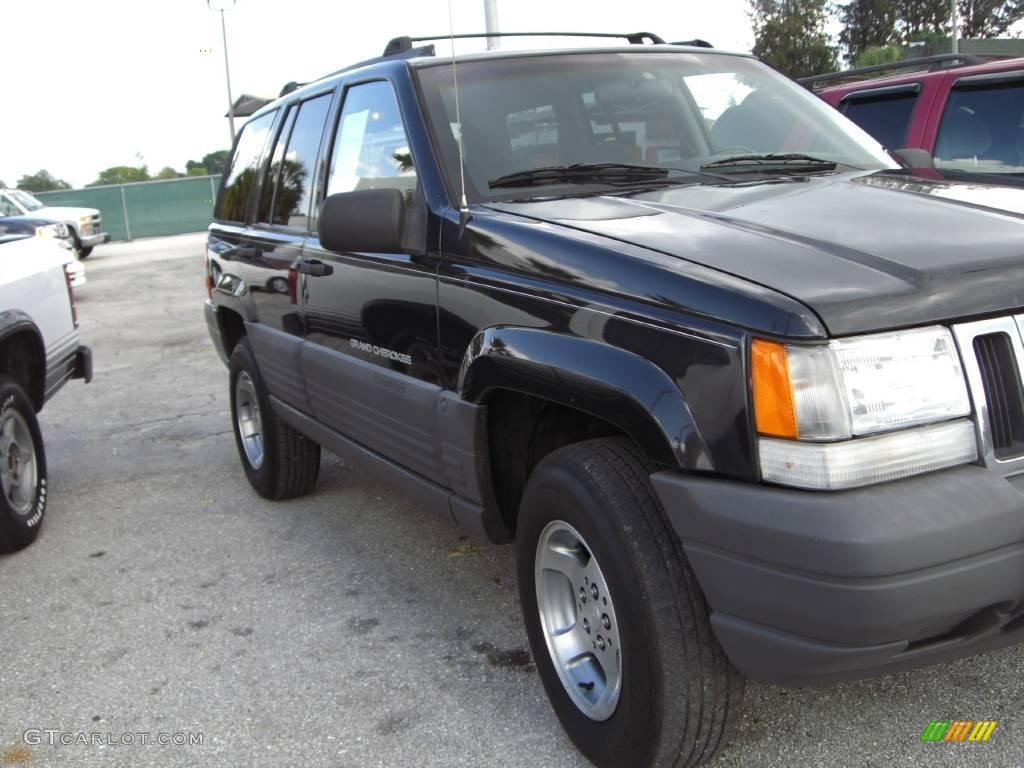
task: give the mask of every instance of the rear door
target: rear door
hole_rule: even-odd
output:
[[[301,347],[304,335],[299,309],[294,302],[288,269],[300,256],[309,231],[312,202],[318,178],[318,164],[335,92],[331,87],[321,92],[311,94],[289,104],[280,122],[280,129],[270,151],[256,205],[255,222],[248,234],[253,258],[266,268],[260,280],[249,285],[249,292],[263,297],[260,323],[249,328],[249,334],[261,372],[271,393],[286,402],[306,412],[311,410],[301,369]]]
[[[314,228],[304,248],[299,283],[307,343],[303,348],[302,363],[313,413],[318,420],[359,443],[436,482],[447,482],[441,461],[437,409],[441,389],[437,363],[436,255],[413,256],[405,253],[331,253],[322,248]],[[421,192],[403,115],[392,84],[384,78],[347,85],[326,166],[325,195],[371,188],[396,188],[411,200]]]

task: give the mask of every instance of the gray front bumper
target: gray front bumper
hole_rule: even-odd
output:
[[[780,684],[807,685],[897,670],[961,656],[1024,639],[1024,477],[1006,479],[978,466],[967,466],[914,478],[840,493],[802,491],[660,471],[651,479],[709,602],[712,626],[732,663],[747,676]]]
[[[93,234],[79,237],[79,240],[83,247],[91,247],[109,242],[110,240],[110,235],[105,232],[101,232]]]

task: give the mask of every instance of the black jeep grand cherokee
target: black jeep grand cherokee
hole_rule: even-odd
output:
[[[690,766],[708,759],[722,743],[741,701],[743,676],[789,685],[822,683],[950,659],[1024,639],[1024,347],[1024,226],[1018,217],[970,201],[973,189],[910,178],[870,137],[818,99],[748,56],[663,45],[636,35],[627,47],[462,55],[456,63],[402,37],[384,55],[304,86],[259,111],[240,132],[209,233],[207,321],[229,374],[238,451],[250,482],[266,498],[287,498],[309,492],[317,478],[321,446],[346,457],[494,542],[516,541],[524,617],[537,666],[554,708],[578,748],[600,766]]]

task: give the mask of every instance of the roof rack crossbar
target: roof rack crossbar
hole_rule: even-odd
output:
[[[982,57],[968,54],[940,54],[890,63],[857,68],[831,73],[802,78],[796,81],[802,85],[810,87],[841,79],[897,70],[919,69],[926,68],[930,71],[946,68],[952,68],[983,63],[987,61]]]
[[[552,32],[485,32],[481,33],[467,33],[451,35],[424,36],[416,37],[402,36],[394,38],[387,44],[383,56],[391,56],[404,52],[413,48],[414,43],[440,40],[503,37],[580,37],[603,38],[618,38],[627,40],[631,44],[639,45],[646,44],[664,44],[664,40],[659,36],[650,32],[616,33],[553,32]]]

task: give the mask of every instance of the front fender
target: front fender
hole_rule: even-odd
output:
[[[665,372],[649,361],[628,351],[600,342],[545,330],[505,326],[488,328],[477,333],[466,352],[460,370],[458,387],[462,398],[475,403],[482,403],[493,389],[508,389],[543,398],[589,413],[614,425],[634,440],[651,460],[685,469],[713,469],[710,454],[679,388]]]

